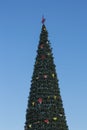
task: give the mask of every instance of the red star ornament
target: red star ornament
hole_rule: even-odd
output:
[[[43,25],[46,19],[43,17],[42,18],[42,23]]]

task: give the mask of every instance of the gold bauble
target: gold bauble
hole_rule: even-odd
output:
[[[57,99],[57,96],[54,96],[54,99]]]
[[[29,127],[30,128],[33,126],[30,124]]]
[[[50,53],[48,53],[48,56],[50,56]]]
[[[35,104],[35,102],[32,102],[33,107]]]
[[[46,29],[47,28],[42,29],[45,31]]]
[[[53,121],[54,119],[56,122],[57,118],[58,117],[53,117]]]
[[[52,75],[53,79],[55,75],[53,73]]]
[[[36,79],[39,79],[39,77],[36,77]]]
[[[51,96],[48,96],[48,100],[50,97]]]

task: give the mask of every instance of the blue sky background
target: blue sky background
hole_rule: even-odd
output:
[[[27,105],[27,98],[29,94],[31,79],[33,71],[36,54],[41,28],[41,20],[43,13],[46,18],[46,26],[49,34],[49,38],[51,45],[53,49],[54,61],[56,65],[56,70],[58,75],[61,93],[62,98],[67,120],[68,125],[70,130],[83,130],[87,129],[87,1],[85,0],[0,0],[0,130],[23,130],[24,128],[25,117]]]

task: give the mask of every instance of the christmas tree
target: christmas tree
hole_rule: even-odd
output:
[[[61,97],[60,92],[57,75],[55,67],[54,60],[51,47],[50,42],[48,39],[48,32],[44,23],[45,21],[44,17],[42,20],[42,28],[41,30],[39,43],[37,53],[36,59],[34,67],[33,76],[32,76],[30,92],[28,99],[28,104],[26,112],[26,120],[24,129],[27,130],[68,130],[65,114]]]

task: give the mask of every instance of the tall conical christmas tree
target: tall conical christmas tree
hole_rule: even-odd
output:
[[[30,93],[28,99],[28,104],[26,112],[26,120],[24,129],[27,130],[68,130],[68,128],[67,124],[64,110],[60,93],[59,85],[54,62],[53,57],[52,50],[50,46],[50,43],[48,39],[48,33],[46,27],[44,23],[45,19],[43,19],[42,22],[42,26],[39,43],[37,53],[36,59],[34,67],[34,70],[32,78],[31,85]]]

